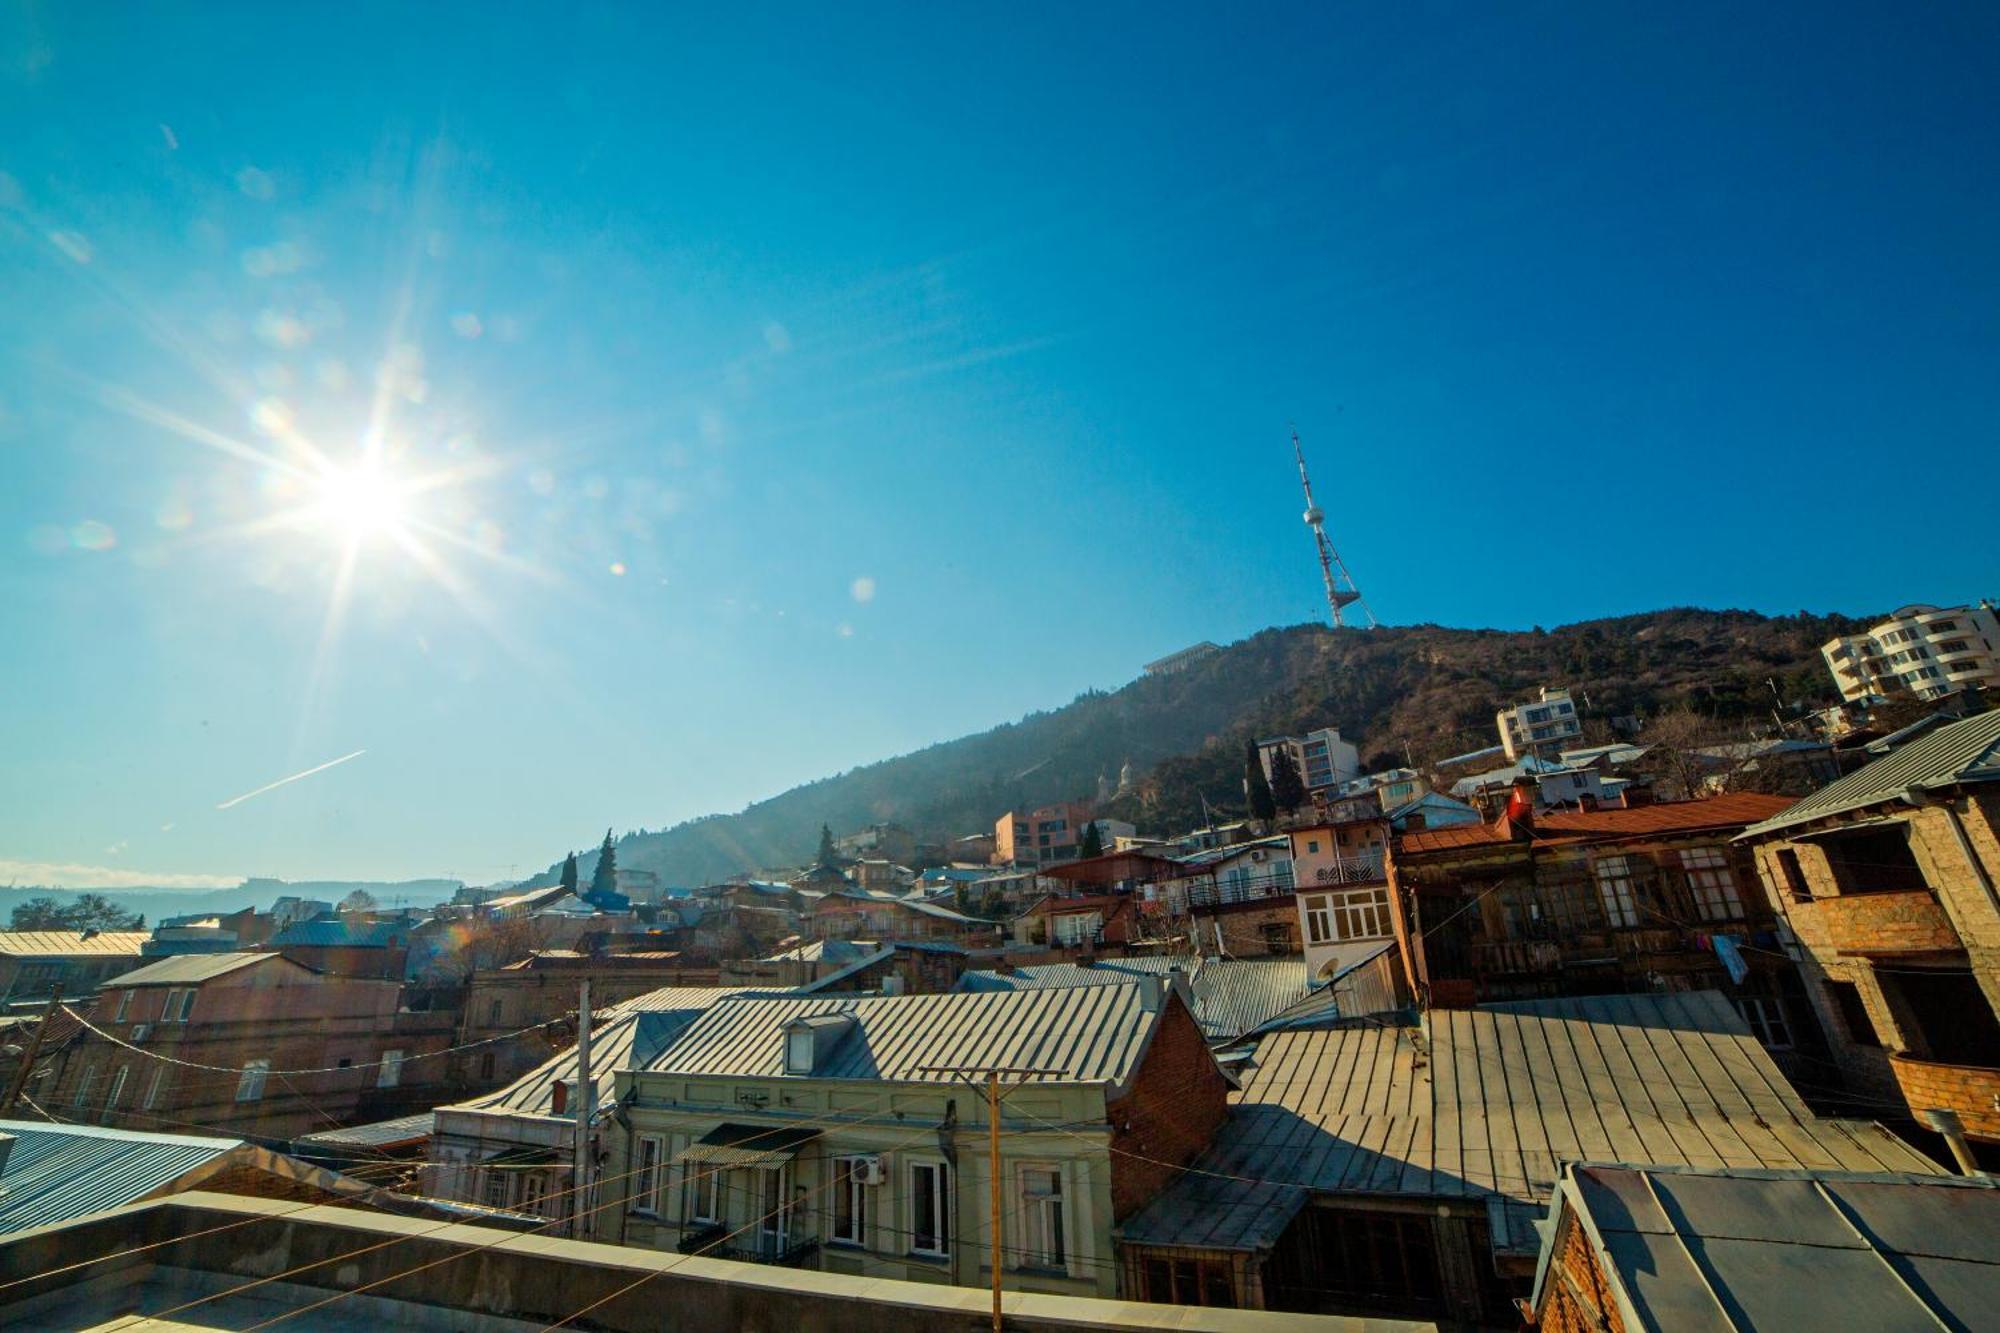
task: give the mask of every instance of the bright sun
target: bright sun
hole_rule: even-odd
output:
[[[368,459],[352,467],[331,469],[318,480],[314,510],[317,518],[349,541],[384,535],[396,535],[408,520],[408,487],[384,469],[378,461]]]

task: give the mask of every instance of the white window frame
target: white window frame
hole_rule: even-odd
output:
[[[1073,1232],[1069,1224],[1063,1166],[1058,1163],[1025,1163],[1016,1167],[1016,1190],[1020,1221],[1017,1260],[1023,1267],[1068,1272],[1072,1258]]]
[[[384,1051],[379,1062],[376,1088],[394,1088],[400,1086],[401,1067],[405,1057],[405,1051],[400,1048]]]
[[[660,1182],[664,1173],[663,1166],[667,1156],[665,1138],[657,1135],[639,1135],[634,1142],[633,1210],[639,1212],[656,1216],[659,1211]]]
[[[794,1208],[791,1196],[792,1163],[788,1160],[776,1164],[750,1168],[759,1173],[754,1198],[758,1217],[755,1225],[760,1243],[766,1247],[771,1257],[781,1256],[788,1249]]]
[[[522,1184],[522,1192],[519,1210],[537,1215],[542,1215],[542,1205],[548,1191],[547,1182],[539,1171],[525,1174]]]
[[[163,1021],[182,1023],[188,1022],[195,995],[195,987],[170,989],[167,996],[166,1005],[163,1011]],[[178,997],[178,1007],[176,1011],[175,1002]]]
[[[1774,996],[1741,995],[1733,997],[1736,1006],[1754,1037],[1769,1051],[1787,1051],[1796,1049],[1790,1019],[1781,998]]]
[[[1321,893],[1303,897],[1302,902],[1306,936],[1308,943],[1315,945],[1334,943],[1331,907],[1328,894]]]
[[[122,1095],[129,1076],[129,1065],[120,1065],[115,1071],[108,1087],[103,1109],[108,1113],[115,1110]]]
[[[951,1257],[953,1222],[951,1169],[941,1158],[908,1162],[906,1178],[909,1182],[909,1253],[926,1258],[947,1259]],[[934,1211],[933,1248],[920,1245],[919,1206],[927,1200]]]
[[[487,1165],[482,1168],[485,1177],[481,1187],[481,1202],[486,1206],[494,1208],[508,1208],[511,1202],[511,1181],[504,1167]]]
[[[812,1075],[815,1066],[814,1033],[808,1028],[801,1027],[787,1031],[785,1035],[785,1070],[788,1075]]]
[[[1702,919],[1712,921],[1735,921],[1744,919],[1746,915],[1743,899],[1726,851],[1716,847],[1683,849],[1679,857],[1698,914]]]
[[[1642,924],[1638,900],[1638,892],[1629,855],[1600,857],[1592,866],[1593,875],[1608,924],[1613,928],[1637,927]]]
[[[72,1094],[71,1108],[80,1108],[84,1106],[95,1081],[96,1067],[91,1063],[84,1063]]]
[[[157,1064],[140,1107],[144,1112],[154,1109],[168,1073],[168,1067],[164,1064]]]
[[[233,1100],[239,1103],[253,1102],[262,1100],[271,1065],[270,1059],[260,1059],[247,1062],[243,1067]]]
[[[1393,922],[1386,885],[1335,891],[1328,894],[1330,924],[1333,931],[1332,941],[1340,942],[1386,938],[1393,934]]]
[[[121,1024],[126,1022],[135,991],[131,988],[126,988],[121,993],[117,1009],[113,1021]]]
[[[692,1161],[685,1164],[683,1175],[686,1222],[703,1225],[716,1224],[722,1222],[723,1202],[722,1167],[708,1163]]]
[[[829,1211],[828,1231],[829,1243],[862,1247],[868,1242],[868,1187],[861,1178],[861,1168],[870,1158],[866,1156],[840,1156],[832,1159],[833,1179],[831,1183],[832,1202]],[[842,1234],[843,1212],[849,1227],[849,1234]]]

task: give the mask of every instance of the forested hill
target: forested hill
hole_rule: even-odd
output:
[[[1128,761],[1137,779],[1105,809],[1153,833],[1168,833],[1197,814],[1203,794],[1220,811],[1240,807],[1243,745],[1250,736],[1332,725],[1358,746],[1371,768],[1403,763],[1406,748],[1418,765],[1494,743],[1493,713],[1549,682],[1588,693],[1590,718],[1647,713],[1685,701],[1720,719],[1768,717],[1773,701],[1767,679],[1775,679],[1786,701],[1833,697],[1817,648],[1863,623],[1843,617],[1677,609],[1526,632],[1412,627],[1359,630],[1304,626],[1262,631],[1175,675],[1141,678],[1115,691],[1087,693],[1066,706],[793,789],[734,814],[705,817],[664,831],[626,835],[617,845],[620,866],[657,871],[665,884],[697,885],[757,867],[801,864],[812,856],[822,822],[840,833],[884,820],[900,822],[928,840],[990,829],[997,815],[1012,807],[1096,794],[1114,786]],[[533,882],[554,883],[555,867]]]

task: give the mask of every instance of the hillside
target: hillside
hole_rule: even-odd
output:
[[[792,789],[735,814],[704,817],[666,830],[627,835],[618,844],[620,866],[656,871],[667,884],[694,885],[762,866],[797,865],[810,857],[822,822],[841,832],[886,819],[904,823],[926,840],[983,830],[1008,807],[1097,794],[1129,762],[1138,778],[1105,808],[1151,832],[1166,832],[1197,818],[1203,795],[1220,811],[1239,807],[1243,746],[1250,736],[1333,724],[1358,745],[1371,767],[1400,764],[1406,750],[1419,766],[1494,742],[1492,715],[1499,706],[1527,698],[1542,683],[1564,683],[1589,695],[1591,718],[1650,713],[1684,701],[1721,720],[1768,718],[1772,700],[1765,680],[1775,678],[1787,701],[1832,699],[1817,646],[1861,623],[1844,617],[1677,609],[1524,632],[1413,626],[1364,631],[1301,626],[1263,631],[1174,676],[1139,679],[1115,691],[1087,693],[1066,706]],[[534,883],[554,883],[554,865]]]

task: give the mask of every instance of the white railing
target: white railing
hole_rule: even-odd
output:
[[[1314,886],[1383,882],[1386,878],[1382,854],[1376,853],[1339,858],[1330,864],[1314,867],[1310,881]]]

